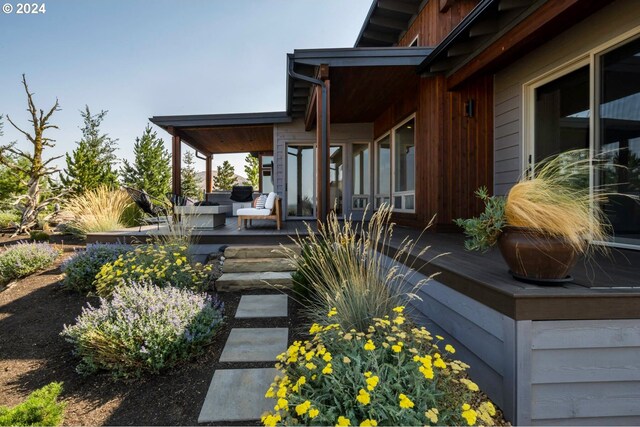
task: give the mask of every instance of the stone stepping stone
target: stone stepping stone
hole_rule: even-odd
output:
[[[221,292],[230,291],[239,291],[247,289],[273,289],[274,287],[281,288],[288,288],[293,286],[293,280],[290,272],[246,272],[244,273],[225,273],[216,280],[216,289]]]
[[[263,413],[272,409],[275,404],[274,400],[265,398],[264,395],[277,374],[277,370],[273,368],[260,368],[256,369],[220,369],[215,371],[198,418],[198,423],[241,421],[259,420]]]
[[[233,328],[230,333],[220,358],[220,362],[275,362],[277,355],[286,351],[288,340],[288,328]]]
[[[229,258],[224,260],[223,269],[224,273],[262,272],[271,272],[294,271],[295,269],[290,260],[283,258],[251,258],[247,259],[243,258]]]
[[[259,318],[282,317],[288,316],[288,296],[283,294],[277,295],[243,295],[240,300],[235,316],[237,318]]]

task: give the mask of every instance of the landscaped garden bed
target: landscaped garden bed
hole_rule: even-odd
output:
[[[226,293],[219,295],[225,306],[226,321],[220,325],[210,343],[197,358],[180,363],[173,368],[156,375],[144,375],[134,380],[114,380],[107,371],[83,377],[75,371],[79,359],[71,355],[73,347],[60,336],[63,326],[73,324],[87,302],[98,305],[98,298],[84,296],[61,287],[63,275],[59,265],[70,257],[71,253],[65,252],[50,268],[15,282],[0,294],[0,352],[3,356],[0,361],[0,405],[13,406],[23,401],[31,392],[52,382],[63,382],[63,390],[59,398],[66,404],[64,425],[197,425],[197,419],[214,370],[227,367],[225,363],[217,362],[232,327],[254,327],[261,326],[290,327],[290,343],[304,337],[299,334],[300,307],[292,297],[289,304],[290,317],[270,320],[232,319],[240,298],[239,293]],[[263,366],[265,363],[246,363],[246,367]]]

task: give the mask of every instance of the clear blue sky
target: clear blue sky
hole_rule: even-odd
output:
[[[72,150],[80,136],[81,118],[79,112],[87,103],[93,111],[109,110],[102,129],[119,140],[119,157],[131,158],[135,137],[141,134],[150,116],[159,115],[275,111],[285,109],[286,54],[297,48],[352,47],[372,0],[45,0],[45,15],[16,15],[14,9],[19,0],[1,0],[14,6],[13,14],[0,13],[0,114],[8,115],[18,124],[27,128],[26,98],[20,83],[21,74],[25,73],[38,108],[49,108],[58,96],[62,110],[53,116],[53,122],[61,128],[49,135],[58,142],[48,155],[58,155]],[[4,137],[0,137],[0,145],[16,140],[26,148],[24,138],[5,121]],[[236,172],[242,172],[243,159],[235,155]],[[169,146],[168,134],[157,128],[159,134]]]

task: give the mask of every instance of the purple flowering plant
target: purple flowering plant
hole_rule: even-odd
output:
[[[85,249],[77,250],[76,254],[62,264],[62,270],[66,275],[62,283],[64,287],[78,292],[84,294],[95,292],[95,284],[96,276],[100,271],[103,265],[117,260],[119,256],[131,250],[131,245],[115,244],[94,244],[89,246]]]
[[[5,284],[17,279],[27,276],[52,264],[60,255],[61,252],[48,243],[17,243],[0,253],[0,285]]]
[[[99,307],[88,305],[77,318],[75,325],[65,325],[61,335],[74,346],[74,354],[81,359],[76,371],[87,374],[102,370],[110,371],[115,378],[138,377],[146,373],[157,373],[197,354],[209,343],[223,320],[223,303],[216,297],[170,286],[162,288],[148,283],[134,283],[115,290],[110,299],[101,298]]]

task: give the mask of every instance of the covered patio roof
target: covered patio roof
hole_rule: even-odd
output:
[[[407,87],[418,82],[419,76],[416,71],[417,66],[434,50],[428,47],[384,47],[382,48],[352,48],[295,50],[293,54],[288,54],[288,65],[297,73],[316,78],[321,72],[321,67],[327,73],[326,78],[331,81],[330,111],[330,121],[336,123],[372,122],[388,107],[389,103]],[[305,117],[308,129],[314,120],[315,94],[310,83],[288,76],[287,111],[292,117]]]
[[[229,153],[271,151],[273,147],[273,124],[290,122],[291,118],[284,112],[263,112],[259,113],[249,113],[198,115],[166,116],[154,116],[148,120],[164,129],[174,137],[178,137],[188,145],[205,155]]]

